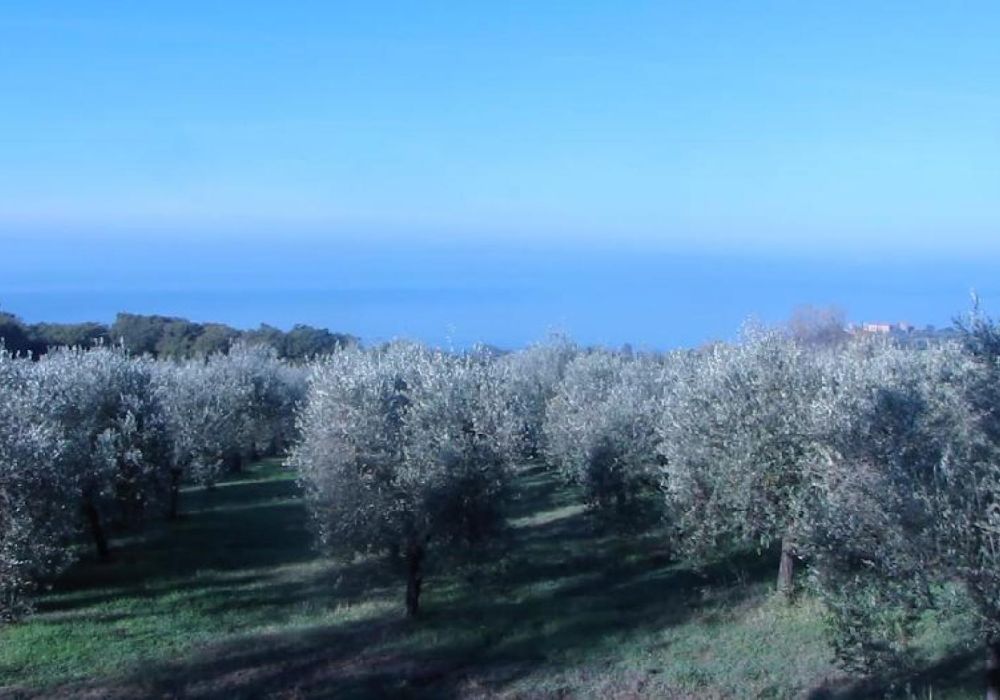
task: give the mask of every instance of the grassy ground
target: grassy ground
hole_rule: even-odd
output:
[[[776,563],[771,557],[733,557],[696,571],[674,561],[655,533],[625,536],[600,530],[569,492],[541,470],[524,471],[510,535],[489,561],[457,570],[438,562],[426,582],[423,617],[413,623],[402,618],[402,580],[374,559],[335,564],[312,553],[305,513],[294,480],[275,463],[264,463],[213,490],[193,489],[185,493],[185,518],[133,539],[118,541],[113,564],[82,563],[41,598],[38,613],[26,622],[0,630],[0,697],[247,697],[531,697],[826,698],[881,697],[891,685],[901,697],[978,698],[973,655],[948,653],[948,631],[929,625],[924,645],[938,656],[921,674],[862,684],[835,670],[822,635],[821,610],[807,598],[789,607],[770,594]]]

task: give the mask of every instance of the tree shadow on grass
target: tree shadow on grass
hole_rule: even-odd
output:
[[[377,647],[383,639],[399,634],[406,623],[398,619],[377,618],[330,627],[248,636],[226,643],[207,646],[188,658],[141,672],[112,685],[80,684],[61,688],[46,697],[132,698],[137,697],[182,698],[205,700],[269,697],[352,698],[403,697],[443,668],[427,655],[404,655],[380,652]]]
[[[182,491],[181,513],[189,517],[216,509],[224,509],[228,507],[238,509],[270,500],[297,499],[301,496],[301,489],[294,479],[288,478],[258,480],[250,479],[224,482],[212,487],[195,487]]]
[[[302,504],[287,497],[287,481],[230,484],[225,499],[202,493],[206,506],[161,540],[146,543],[137,555],[149,559],[140,582],[122,572],[108,596],[137,595],[152,581],[154,591],[183,591],[210,616],[246,615],[262,621],[299,604],[354,605],[380,597],[399,596],[399,614],[260,634],[246,634],[205,646],[172,664],[147,664],[123,679],[56,689],[46,697],[174,697],[197,698],[286,697],[293,698],[430,697],[485,696],[544,668],[555,671],[584,659],[601,657],[629,638],[678,624],[761,594],[763,580],[771,578],[776,559],[736,553],[698,571],[673,563],[656,531],[624,537],[596,527],[590,515],[566,507],[573,503],[546,473],[527,473],[516,507],[530,521],[510,532],[505,557],[476,569],[430,568],[422,615],[415,621],[402,620],[403,580],[374,558],[340,566],[297,571],[295,576],[270,575],[273,568],[314,559]],[[100,602],[100,595],[53,602],[49,610],[70,611]],[[74,583],[81,592],[94,582],[83,575]],[[556,516],[531,521],[532,514],[556,511]]]
[[[929,698],[938,697],[947,692],[963,692],[974,697],[979,696],[985,690],[985,673],[982,654],[972,650],[958,650],[940,659],[917,668],[908,667],[897,670],[884,671],[869,678],[854,680],[844,680],[815,689],[808,695],[808,700],[862,700],[868,698]]]
[[[504,575],[493,581],[478,581],[463,597],[429,609],[423,623],[428,631],[444,638],[474,627],[482,630],[481,666],[513,663],[558,665],[560,660],[612,651],[625,639],[682,624],[721,606],[734,606],[761,592],[758,582],[770,578],[776,560],[738,553],[697,571],[668,561],[654,536],[616,543],[612,537],[599,544],[585,534],[592,529],[586,515],[581,515],[534,527],[524,537],[533,543],[517,550]],[[744,581],[747,585],[733,586],[734,580]]]
[[[87,558],[75,565],[54,583],[51,596],[42,596],[37,605],[39,611],[65,610],[103,603],[125,596],[154,597],[167,587],[172,591],[245,585],[261,578],[259,571],[315,560],[304,505],[298,497],[298,488],[290,479],[229,484],[216,489],[193,492],[190,505],[195,510],[177,521],[158,524],[149,528],[143,536],[114,541],[111,562],[103,563]]]
[[[733,576],[744,579],[771,573],[772,562],[738,554],[698,572],[671,564],[651,565],[643,539],[619,546],[589,547],[587,518],[582,515],[529,528],[521,535],[533,543],[494,576],[471,584],[442,576],[429,580],[425,608],[419,620],[406,621],[398,614],[295,631],[244,636],[226,643],[205,647],[184,661],[142,671],[116,685],[72,689],[109,697],[151,696],[196,698],[285,697],[301,698],[424,697],[442,698],[480,696],[495,692],[544,666],[555,671],[568,659],[609,650],[626,637],[678,624],[721,603],[732,604],[760,590],[755,586],[732,587]],[[307,599],[322,595],[330,576],[319,575],[303,581],[276,583],[220,603],[227,610],[256,609],[297,596]],[[402,579],[385,578],[378,562],[366,561],[343,568],[329,594],[340,600],[363,600],[374,582],[402,595]]]

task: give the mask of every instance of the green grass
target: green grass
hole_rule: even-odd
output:
[[[538,468],[522,472],[509,533],[478,565],[457,567],[431,560],[420,620],[408,621],[402,617],[402,580],[376,559],[334,562],[317,557],[311,549],[306,514],[292,475],[271,460],[212,490],[192,489],[184,493],[184,519],[117,542],[113,563],[82,562],[39,599],[38,612],[23,623],[0,630],[0,696],[237,698],[242,697],[542,697],[839,698],[881,696],[892,686],[901,697],[978,698],[975,660],[971,654],[951,654],[955,633],[931,621],[920,642],[932,656],[921,672],[860,684],[834,668],[822,631],[822,609],[807,597],[789,606],[770,594],[776,563],[772,556],[735,555],[696,570],[676,561],[655,531],[625,534],[599,527],[580,506],[575,494]]]

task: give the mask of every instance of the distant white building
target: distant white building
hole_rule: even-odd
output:
[[[906,322],[891,323],[877,322],[866,322],[858,326],[853,327],[854,332],[874,334],[909,333],[914,330],[914,326]]]
[[[887,323],[872,323],[870,322],[861,324],[861,330],[863,333],[884,334],[891,333],[892,325]]]

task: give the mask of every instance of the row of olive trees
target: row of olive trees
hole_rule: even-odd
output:
[[[996,677],[1000,668],[1000,329],[979,318],[965,330],[965,341],[912,349],[875,338],[829,345],[803,344],[783,330],[748,329],[740,342],[658,357],[634,357],[606,352],[579,352],[569,361],[543,414],[545,456],[569,479],[582,485],[588,501],[597,511],[618,515],[655,483],[678,549],[696,557],[710,557],[743,545],[765,548],[780,542],[778,590],[789,596],[796,564],[806,565],[808,584],[820,595],[829,613],[829,630],[838,658],[851,668],[868,670],[899,660],[918,620],[957,588],[967,593]],[[1000,682],[994,676],[992,693],[1000,693]]]
[[[244,460],[264,454],[277,455],[289,446],[295,437],[295,410],[306,394],[306,369],[280,361],[273,349],[264,346],[237,344],[226,354],[217,353],[204,360],[154,363],[161,407],[170,432],[171,446],[168,459],[169,485],[168,515],[177,516],[180,484],[188,481],[211,485],[225,471],[241,471]]]
[[[67,348],[53,351],[35,361],[0,350],[0,616],[13,617],[28,604],[24,594],[40,581],[50,579],[78,555],[80,536],[89,536],[101,560],[109,558],[109,528],[135,529],[152,515],[177,516],[180,487],[183,482],[212,483],[230,454],[247,455],[260,448],[276,450],[293,438],[292,414],[304,391],[304,372],[280,362],[271,349],[247,346],[234,347],[230,354],[177,364],[130,356],[120,348],[99,346],[91,349]]]
[[[748,334],[743,344],[665,355],[621,353],[579,348],[561,338],[496,358],[476,354],[453,356],[406,344],[340,353],[313,367],[308,399],[299,420],[302,439],[288,462],[298,469],[321,542],[333,551],[384,553],[403,563],[408,574],[408,610],[415,613],[424,560],[430,540],[478,540],[499,529],[511,466],[540,458],[578,485],[596,512],[629,522],[650,503],[660,503],[678,535],[677,548],[697,555],[749,541],[762,545],[783,541],[782,587],[789,588],[802,519],[800,502],[810,453],[809,401],[822,382],[818,360],[782,333],[760,331]]]
[[[944,343],[922,349],[904,348],[886,341],[862,340],[832,348],[807,350],[781,332],[750,332],[739,345],[714,347],[683,359],[678,381],[666,395],[658,428],[661,482],[669,516],[678,526],[682,546],[701,555],[736,544],[781,542],[779,590],[790,592],[794,562],[806,564],[809,581],[826,605],[835,652],[851,668],[870,670],[899,660],[919,618],[956,587],[967,593],[994,666],[1000,661],[1000,478],[999,466],[1000,346],[993,325],[977,321],[968,331],[966,346]]]

